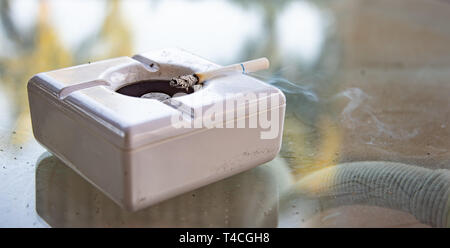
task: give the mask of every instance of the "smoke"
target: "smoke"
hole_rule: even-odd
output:
[[[419,133],[418,129],[414,129],[409,131],[384,122],[377,116],[376,112],[369,102],[371,98],[369,95],[359,88],[348,88],[336,94],[331,100],[334,101],[338,101],[344,98],[348,101],[341,112],[339,116],[340,121],[343,127],[354,130],[360,130],[365,127],[372,127],[366,132],[361,132],[362,136],[370,140],[365,143],[373,144],[374,140],[379,137],[386,136],[392,139],[405,140],[413,138]]]

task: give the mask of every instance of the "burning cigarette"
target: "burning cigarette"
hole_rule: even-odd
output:
[[[269,61],[266,57],[244,62],[223,67],[209,71],[197,73],[189,75],[185,75],[173,78],[170,82],[170,86],[178,88],[183,88],[187,90],[191,87],[196,84],[200,84],[207,80],[215,77],[221,75],[231,72],[238,72],[247,73],[254,72],[267,69],[269,68]]]

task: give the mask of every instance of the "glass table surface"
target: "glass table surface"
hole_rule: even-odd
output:
[[[339,1],[309,0],[254,1],[250,0],[186,0],[164,1],[153,0],[93,1],[59,0],[0,0],[0,227],[441,227],[450,226],[450,21],[450,0],[343,0]],[[281,89],[287,98],[282,149],[273,161],[242,173],[133,213],[125,211],[41,146],[33,137],[26,86],[32,75],[40,72],[167,47],[179,47],[223,65],[265,56],[271,60],[271,70],[253,75]]]

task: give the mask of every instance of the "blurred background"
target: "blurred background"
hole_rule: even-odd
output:
[[[254,76],[283,90],[288,98],[282,150],[270,170],[269,175],[278,179],[276,185],[288,185],[273,193],[276,202],[266,203],[276,206],[276,211],[261,216],[270,216],[269,226],[358,226],[435,226],[405,211],[370,203],[374,196],[362,189],[347,193],[361,195],[363,199],[348,199],[330,207],[321,201],[315,212],[305,217],[289,218],[302,215],[303,207],[284,199],[283,190],[289,190],[306,177],[322,169],[351,162],[378,161],[382,166],[385,160],[448,173],[450,157],[450,1],[444,0],[343,0],[339,1],[309,0],[254,1],[250,0],[177,0],[171,1],[147,0],[0,0],[0,226],[128,226],[133,220],[140,219],[139,226],[146,226],[143,215],[131,217],[115,208],[116,213],[91,221],[108,203],[93,203],[89,200],[62,200],[71,197],[67,192],[43,194],[38,186],[56,188],[90,186],[79,177],[71,181],[75,185],[61,187],[62,179],[52,179],[55,170],[71,178],[78,177],[52,158],[37,160],[46,151],[33,139],[26,88],[27,81],[36,73],[120,56],[128,56],[154,49],[178,47],[223,65],[265,56],[271,60],[271,70]],[[221,222],[212,226],[247,226],[246,222],[234,222],[219,211],[209,218],[220,216]],[[436,201],[442,201],[439,214],[445,214],[448,199],[437,193]],[[254,176],[258,184],[274,184],[266,177]],[[233,178],[220,187],[233,188],[240,179]],[[40,174],[38,160],[52,164]],[[333,191],[327,197],[345,197],[342,192]],[[118,216],[116,222],[106,224],[107,216]],[[52,205],[59,200],[69,202],[63,206]],[[100,193],[89,187],[93,197]],[[244,191],[242,196],[253,195],[252,191]],[[448,185],[445,180],[437,191]],[[162,215],[153,213],[153,221]],[[60,211],[56,218],[50,213]],[[245,196],[234,201],[245,201]],[[202,211],[209,208],[207,203]],[[83,211],[89,212],[84,218]]]

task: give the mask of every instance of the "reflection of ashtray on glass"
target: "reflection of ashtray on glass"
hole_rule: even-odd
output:
[[[277,220],[278,184],[276,178],[278,168],[274,164],[260,166],[250,170],[160,203],[136,212],[130,212],[123,209],[58,159],[46,152],[40,158],[37,164],[36,179],[36,211],[51,227],[277,227]]]

